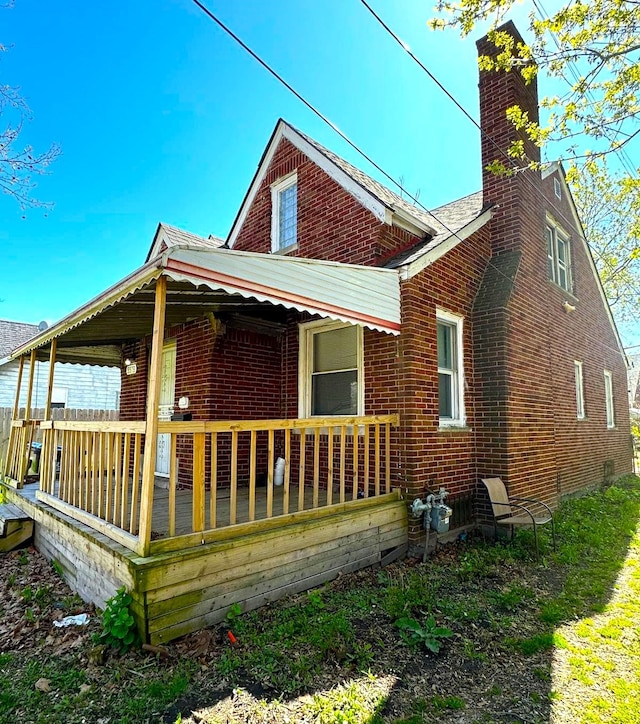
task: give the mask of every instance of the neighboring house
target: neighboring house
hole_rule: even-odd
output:
[[[66,576],[85,597],[100,602],[123,584],[132,590],[135,613],[145,638],[158,643],[223,619],[232,602],[248,608],[406,551],[407,544],[424,545],[422,521],[406,517],[411,501],[443,486],[451,493],[473,493],[482,476],[502,476],[513,494],[544,499],[551,504],[632,469],[625,356],[560,166],[503,177],[483,171],[483,190],[429,212],[413,205],[282,120],[269,141],[225,245],[160,225],[145,265],[14,353],[63,356],[71,350],[88,362],[106,358],[123,366],[120,423],[91,428],[48,423],[37,504],[9,491],[36,519],[44,548],[53,556],[57,545],[50,521],[56,510],[96,530],[94,546],[66,522]],[[480,109],[483,169],[521,134],[506,120],[505,109],[519,103],[533,120],[538,114],[536,85],[525,86],[519,73],[480,73]],[[62,449],[59,476],[53,463],[53,436]],[[539,150],[523,138],[529,158],[539,160]],[[154,490],[158,477],[165,479],[168,492]],[[437,177],[444,169],[428,168],[424,171]],[[479,51],[493,52],[484,38]]]
[[[52,399],[52,407],[59,408],[117,410],[119,405],[120,385],[120,368],[116,367],[57,363],[55,371]],[[19,361],[9,358],[10,352],[46,328],[46,324],[37,325],[6,320],[0,320],[0,407],[9,408],[14,406],[18,375]],[[49,371],[49,362],[36,362],[32,397],[32,408],[44,408],[46,399]],[[19,402],[20,406],[25,406],[27,397],[27,390],[23,384]],[[29,373],[28,361],[22,374],[26,377]]]

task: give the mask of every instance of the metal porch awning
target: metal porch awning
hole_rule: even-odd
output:
[[[219,249],[206,250],[186,247],[173,247],[131,274],[92,300],[16,349],[10,357],[15,358],[35,350],[39,359],[48,359],[47,350],[52,339],[57,339],[56,361],[111,365],[121,365],[121,345],[152,334],[155,280],[162,275],[167,276],[166,328],[211,314],[240,313],[273,322],[284,322],[283,310],[297,310],[330,319],[362,325],[381,332],[396,334],[400,333],[400,280],[397,270],[344,264],[319,260]]]

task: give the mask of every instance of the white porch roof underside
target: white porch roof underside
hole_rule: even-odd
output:
[[[122,345],[152,333],[155,281],[161,275],[168,277],[166,317],[167,327],[211,314],[240,315],[245,319],[274,326],[285,323],[284,310],[296,310],[331,319],[365,326],[382,332],[398,334],[400,330],[400,283],[398,271],[394,270],[223,249],[204,250],[186,247],[174,247],[142,267],[97,297],[15,350],[12,359],[37,349],[39,359],[47,359],[51,340],[57,339],[57,361],[117,365],[122,364]]]

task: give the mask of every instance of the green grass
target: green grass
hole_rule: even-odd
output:
[[[373,575],[349,578],[250,613],[231,607],[222,628],[225,636],[206,666],[184,655],[163,661],[138,652],[109,659],[98,679],[86,664],[86,653],[69,650],[61,656],[23,653],[0,653],[0,724],[17,721],[78,723],[108,718],[110,724],[159,721],[170,706],[188,718],[193,698],[205,705],[203,685],[209,686],[211,714],[202,721],[291,721],[298,719],[349,724],[418,723],[446,720],[465,706],[471,716],[472,701],[462,690],[396,690],[405,677],[438,669],[439,657],[450,653],[470,669],[459,674],[473,680],[476,671],[513,658],[535,686],[523,697],[539,707],[550,707],[555,721],[574,724],[601,723],[640,724],[640,692],[640,479],[629,477],[616,487],[565,503],[558,512],[558,551],[554,555],[548,537],[541,539],[542,567],[536,564],[530,532],[520,533],[512,544],[469,541],[439,563],[396,565]],[[78,603],[73,597],[57,600],[49,586],[7,580],[4,587],[21,602],[36,626],[45,607],[51,603],[62,609]],[[403,619],[450,629],[453,633],[438,655],[404,645],[396,622]],[[485,706],[501,711],[509,709],[509,686],[502,682],[478,693]],[[406,671],[388,670],[396,650],[399,668],[406,656]],[[386,708],[392,700],[401,712],[391,719]],[[51,692],[38,691],[37,680],[48,679]],[[230,646],[225,629],[232,628],[238,645]],[[26,567],[29,555],[20,552],[18,561]],[[491,721],[490,708],[477,721]],[[215,702],[217,685],[225,692]],[[233,714],[242,703],[242,715]]]

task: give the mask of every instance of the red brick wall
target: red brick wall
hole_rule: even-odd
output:
[[[476,479],[475,438],[476,401],[472,392],[475,386],[473,335],[473,321],[469,313],[481,281],[489,251],[489,242],[486,229],[481,229],[433,264],[402,285],[402,333],[399,344],[402,353],[399,406],[402,422],[400,433],[400,441],[404,481],[410,502],[416,496],[424,498],[426,491],[436,492],[442,485],[452,494],[473,489]],[[437,308],[463,317],[463,355],[466,386],[465,401],[467,428],[439,428],[436,317]],[[420,522],[410,520],[410,531],[413,541],[420,533]]]
[[[612,459],[617,473],[630,470],[628,415],[624,415],[626,380],[624,366],[583,246],[565,204],[563,209],[555,206],[551,178],[544,185],[538,172],[528,171],[512,177],[498,177],[484,170],[484,199],[499,204],[490,226],[493,257],[474,310],[476,341],[476,379],[478,386],[478,476],[498,474],[504,477],[513,493],[539,497],[555,504],[559,497],[603,480],[604,462]],[[518,134],[505,117],[505,108],[517,104],[529,111],[530,118],[537,118],[537,98],[535,84],[526,86],[518,73],[481,72],[480,77],[481,124],[493,139],[482,136],[483,167],[498,156],[494,141],[504,150]],[[546,243],[544,233],[547,209],[571,236],[575,297],[548,280]],[[608,431],[604,422],[604,393],[603,366],[613,370],[619,429]],[[584,361],[588,420],[576,421],[574,366],[575,359]],[[529,142],[525,143],[529,159],[539,160],[539,150]],[[490,54],[491,48],[485,38],[478,43],[480,53]],[[576,312],[567,315],[562,306],[566,299],[576,306]]]
[[[407,232],[387,227],[306,156],[287,140],[283,139],[276,150],[270,167],[254,199],[234,245],[235,250],[269,253],[271,249],[271,185],[280,178],[297,170],[298,195],[297,250],[290,255],[356,264],[375,265],[417,242],[417,238]]]

